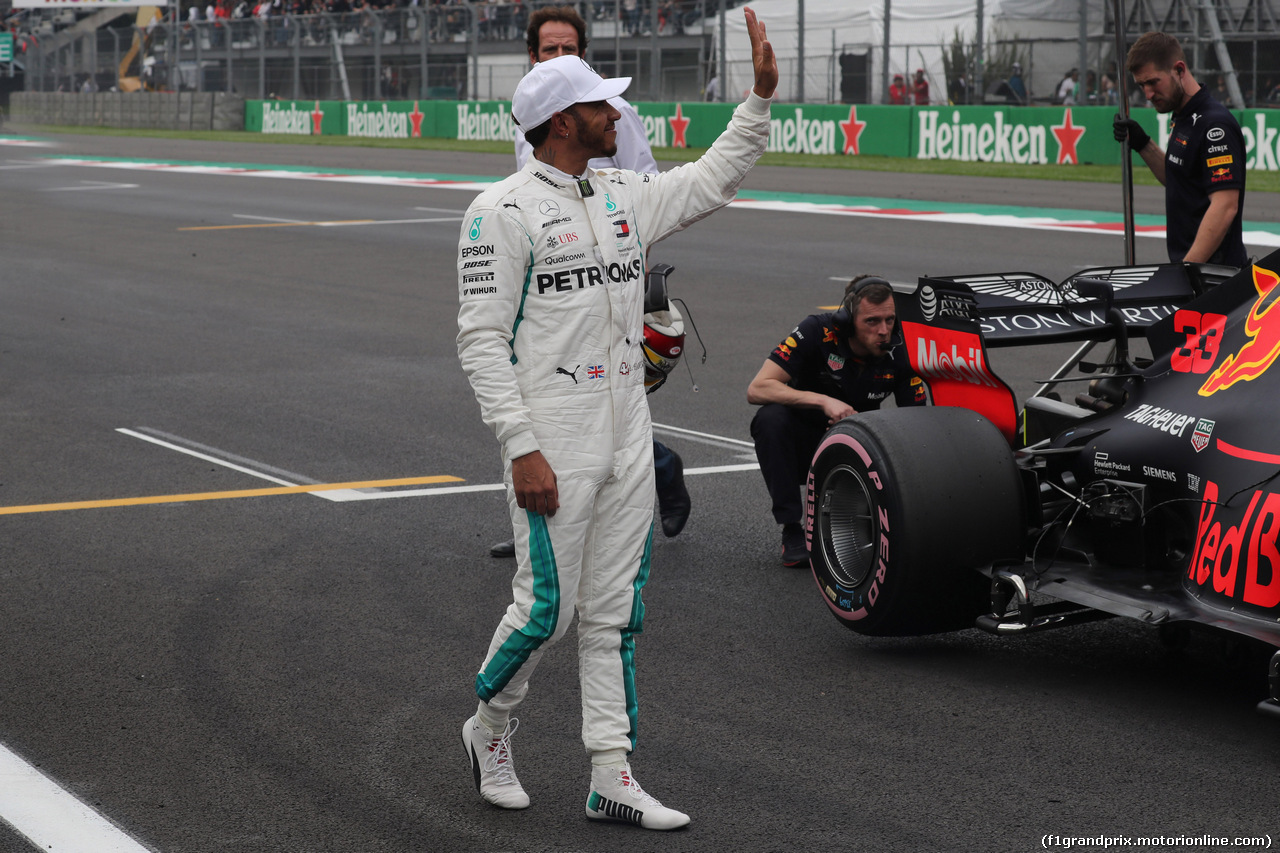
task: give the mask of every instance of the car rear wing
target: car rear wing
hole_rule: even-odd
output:
[[[1077,287],[1082,280],[1109,282],[1114,292],[1114,304],[1124,318],[1130,336],[1145,337],[1147,328],[1172,314],[1177,308],[1239,272],[1235,267],[1182,263],[1138,266],[1100,267],[1083,270],[1058,283],[1033,273],[1015,272],[942,277],[922,276],[914,296],[924,322],[929,322],[940,313],[963,302],[979,324],[986,346],[999,347],[1106,339],[1109,335],[1106,312],[1098,301],[1081,296]]]
[[[1169,316],[1180,306],[1239,272],[1235,268],[1215,265],[1162,264],[1158,265],[1090,268],[1057,283],[1036,274],[1019,272],[945,277],[922,276],[915,291],[895,293],[895,304],[904,343],[911,365],[927,384],[933,404],[967,408],[988,417],[1014,446],[1018,443],[1019,406],[1011,388],[990,369],[986,347],[1020,346],[1076,341],[1096,341],[1116,338],[1115,317],[1123,318],[1125,332],[1131,336],[1145,336],[1148,328]],[[1111,290],[1105,302],[1097,297],[1100,287]]]

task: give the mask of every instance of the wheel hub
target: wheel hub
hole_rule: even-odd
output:
[[[820,507],[821,520],[819,541],[816,545],[821,548],[832,579],[842,587],[853,589],[865,580],[874,564],[874,528],[871,497],[865,481],[854,469],[846,465],[840,465],[831,470],[822,485]]]

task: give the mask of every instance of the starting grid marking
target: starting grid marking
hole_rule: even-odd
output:
[[[505,490],[505,484],[442,485],[465,483],[465,479],[450,475],[443,475],[335,483],[323,483],[153,430],[118,428],[116,432],[276,484],[265,488],[145,496],[0,507],[0,516],[95,509],[303,494],[310,494],[336,503],[421,497],[432,497]],[[655,431],[683,436],[689,440],[742,452],[753,447],[750,442],[669,426],[655,424]],[[758,462],[687,468],[686,477],[758,470]],[[430,488],[401,488],[407,486],[434,486]]]
[[[987,205],[965,205],[923,202],[907,208],[901,200],[868,198],[847,199],[827,196],[742,191],[731,206],[746,210],[765,210],[788,213],[834,215],[940,223],[1124,236],[1123,218],[1118,214],[1096,211],[1065,211],[1042,208]],[[467,176],[436,176],[348,171],[314,171],[301,168],[76,157],[57,155],[43,158],[46,162],[72,166],[201,175],[293,180],[312,180],[369,185],[437,188],[479,192],[497,182],[498,178]],[[1255,246],[1280,247],[1280,224],[1245,222],[1244,243]],[[1165,239],[1164,217],[1144,215],[1135,217],[1135,236]],[[230,225],[179,230],[207,230],[269,226]],[[288,223],[294,225],[346,225],[371,223],[355,222],[351,223]]]
[[[38,849],[68,853],[151,853],[146,848],[2,744],[0,744],[0,818]]]
[[[503,483],[383,491],[393,487],[465,482],[449,475],[342,483],[290,482],[307,478],[154,430],[118,428],[119,433],[277,484],[269,488],[1,507],[0,515],[63,511],[308,493],[335,502],[452,495],[461,493],[506,490]],[[152,853],[146,847],[0,743],[0,822],[6,823],[38,849],[79,853]],[[676,427],[655,424],[655,431],[678,435],[693,441],[739,451],[752,446],[750,442]],[[756,463],[687,468],[686,477],[759,470]]]

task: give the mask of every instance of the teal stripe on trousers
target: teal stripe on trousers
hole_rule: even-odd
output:
[[[635,581],[633,583],[633,600],[629,623],[622,632],[620,649],[627,714],[630,728],[628,733],[632,752],[636,745],[638,725],[638,701],[635,683],[635,636],[643,631],[644,607],[641,591],[647,582],[650,572],[653,535],[653,527],[651,526]]]
[[[503,643],[485,668],[476,677],[476,694],[486,703],[503,690],[514,675],[527,661],[531,653],[552,637],[556,630],[561,603],[561,598],[557,566],[545,518],[526,510],[529,522],[529,549],[535,599],[528,623],[514,631]]]

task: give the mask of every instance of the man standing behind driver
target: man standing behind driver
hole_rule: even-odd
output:
[[[564,55],[584,56],[587,43],[586,23],[572,6],[551,6],[538,9],[530,17],[526,33],[526,44],[530,60],[534,64]],[[644,174],[657,174],[658,168],[651,151],[642,121],[634,107],[619,95],[608,101],[621,115],[616,123],[616,150],[613,155],[593,158],[587,164],[592,169],[622,168]],[[669,538],[677,536],[683,529],[691,511],[691,500],[684,482],[682,458],[655,438],[653,444],[656,481],[661,524],[664,535]],[[514,140],[518,169],[522,169],[533,151],[520,128],[516,128]],[[507,540],[491,546],[490,554],[495,557],[514,557],[514,540]]]
[[[859,412],[877,409],[892,393],[898,406],[924,405],[927,401],[924,383],[912,370],[903,347],[892,347],[897,322],[892,287],[882,278],[865,274],[850,281],[838,311],[807,316],[770,354],[748,388],[748,403],[762,406],[752,421],[751,430],[759,465],[771,498],[773,515],[782,528],[782,563],[789,568],[807,566],[809,557],[801,522],[803,514],[799,487],[805,483],[810,463],[823,435],[832,424]]]
[[[1147,32],[1128,50],[1127,67],[1146,97],[1160,113],[1173,113],[1168,152],[1162,151],[1136,120],[1117,114],[1112,125],[1117,142],[1128,138],[1132,150],[1138,153],[1166,190],[1167,248],[1171,262],[1216,263],[1243,268],[1249,261],[1241,236],[1245,190],[1245,145],[1241,128],[1228,109],[1197,83],[1187,68],[1184,52],[1176,38],[1161,32]]]
[[[563,55],[585,56],[588,41],[585,22],[573,6],[545,6],[531,13],[526,33],[526,46],[530,61],[534,64]],[[592,158],[589,164],[592,169],[615,168],[628,169],[643,174],[655,174],[659,170],[651,151],[642,121],[636,109],[620,96],[609,99],[610,104],[619,111],[621,118],[615,123],[617,131],[617,151],[611,156]],[[514,139],[517,167],[522,168],[532,152],[522,129],[516,128]]]
[[[459,357],[486,422],[500,442],[517,562],[511,597],[475,679],[476,712],[463,726],[462,739],[481,798],[501,808],[524,809],[531,802],[516,775],[511,747],[518,709],[542,654],[577,621],[583,741],[592,763],[585,813],[592,820],[626,821],[648,829],[674,829],[688,824],[688,815],[660,804],[639,786],[628,763],[637,739],[635,644],[646,612],[640,595],[649,575],[654,520],[652,430],[644,383],[643,320],[645,254],[651,245],[726,206],[768,143],[770,103],[778,82],[777,63],[764,29],[748,6],[745,13],[755,76],[753,89],[714,144],[700,159],[659,175],[590,170],[588,159],[614,154],[619,113],[606,99],[623,94],[630,78],[603,80],[577,56],[562,56],[536,64],[516,88],[511,111],[535,150],[523,169],[480,194],[467,210],[458,242]]]

